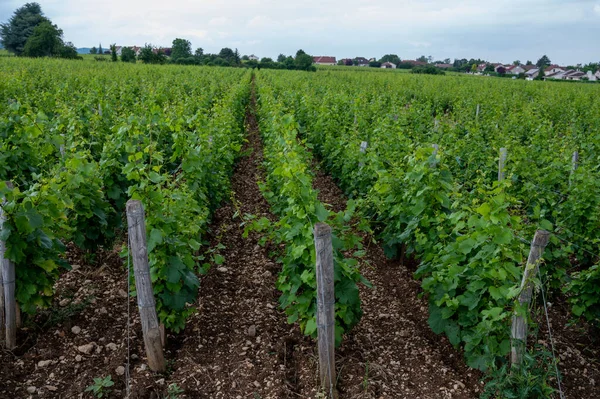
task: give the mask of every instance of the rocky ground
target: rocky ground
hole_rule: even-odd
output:
[[[19,347],[14,352],[2,351],[0,355],[0,398],[62,398],[93,397],[84,390],[97,378],[110,376],[114,383],[106,397],[126,398],[128,381],[132,398],[318,398],[317,356],[315,342],[301,335],[297,326],[287,324],[285,316],[278,306],[279,293],[274,289],[279,266],[270,256],[274,248],[260,246],[258,232],[243,239],[242,215],[250,214],[275,220],[256,183],[264,179],[262,168],[262,145],[252,106],[247,115],[248,139],[232,179],[232,198],[216,212],[210,230],[211,247],[225,259],[224,263],[214,266],[201,279],[197,311],[188,322],[184,331],[176,335],[168,334],[165,355],[168,365],[166,374],[157,374],[147,370],[136,301],[127,295],[127,266],[119,256],[120,248],[100,252],[93,261],[71,247],[67,254],[75,269],[64,274],[56,285],[57,294],[52,308],[26,321],[18,336]],[[375,285],[372,289],[360,287],[364,317],[336,352],[339,398],[477,398],[482,391],[481,374],[465,366],[461,353],[453,348],[445,338],[434,334],[428,327],[426,300],[419,298],[419,283],[411,278],[415,263],[387,259],[371,237],[364,237],[366,255],[362,262],[364,275]],[[567,398],[599,398],[600,392],[599,343],[588,326],[569,325],[568,308],[559,302],[550,308],[551,324],[563,378],[563,388]],[[346,200],[331,178],[321,171],[315,162],[315,185],[321,200],[337,211],[345,209]],[[539,342],[549,345],[545,322],[540,320]]]

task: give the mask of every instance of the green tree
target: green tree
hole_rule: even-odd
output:
[[[58,56],[63,46],[62,36],[63,32],[57,26],[52,24],[48,20],[35,27],[32,35],[28,38],[23,51],[23,55],[30,57],[45,57]]]
[[[295,63],[296,69],[303,70],[311,70],[313,65],[313,57],[307,54],[302,50],[298,50],[296,54]]]
[[[285,61],[287,57],[283,54],[279,54],[277,58],[277,62],[281,63],[285,62]]]
[[[391,62],[392,63],[398,65],[401,61],[398,55],[394,54],[385,54],[379,61],[379,63]]]
[[[124,62],[130,62],[134,63],[136,62],[136,58],[135,51],[129,47],[123,47],[121,53],[121,61]]]
[[[187,40],[179,38],[176,38],[172,43],[171,61],[176,61],[181,58],[187,58],[192,57],[192,51],[191,42]]]
[[[532,61],[528,60],[527,59],[526,65],[528,66],[533,65]]]
[[[162,51],[153,47],[151,44],[147,44],[141,49],[140,53],[139,58],[143,63],[148,64],[162,64],[166,62],[166,57]]]
[[[103,54],[103,49],[101,43],[99,45],[98,54],[103,55],[104,53]]]
[[[249,61],[249,56],[247,55],[243,55],[241,58],[241,60],[245,61]]]
[[[517,66],[520,65],[521,65],[521,64],[520,60],[515,60],[514,62],[513,60],[513,65]]]
[[[118,60],[117,52],[116,47],[116,43],[115,43],[111,45],[110,44],[111,58],[112,62],[117,62]]]
[[[98,50],[96,47],[92,47],[90,50],[90,54],[97,54]]]
[[[60,49],[58,56],[61,58],[71,59],[75,59],[80,58],[76,48],[71,42],[66,42]]]
[[[43,14],[41,7],[38,3],[26,3],[25,5],[17,9],[7,23],[0,24],[0,41],[7,50],[17,55],[22,55],[25,49],[25,46],[30,36],[34,33],[34,29],[43,22],[51,22]]]
[[[471,67],[471,71],[472,73],[476,73],[477,71],[477,64],[473,63]]]
[[[444,58],[444,63],[447,64],[451,64],[451,60],[450,58],[446,58],[445,60]]]
[[[194,56],[200,59],[204,56],[204,52],[203,48],[200,47],[195,50]]]
[[[428,63],[426,62],[428,62],[428,58],[425,56],[424,55],[420,56],[418,59],[417,57],[417,61],[422,62]]]
[[[536,66],[537,66],[540,68],[551,65],[551,60],[545,55],[544,55],[536,62]]]

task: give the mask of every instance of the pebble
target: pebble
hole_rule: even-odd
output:
[[[50,360],[43,360],[38,362],[38,367],[42,368],[46,367],[52,363],[52,361]]]
[[[55,386],[50,385],[46,385],[45,388],[49,391],[55,391],[59,389]]]
[[[118,294],[123,298],[127,298],[128,296],[128,295],[126,291],[122,289],[119,289]]]
[[[217,272],[218,271],[222,273],[225,273],[229,270],[225,267],[221,267],[217,268]]]
[[[248,328],[247,333],[248,336],[253,337],[256,335],[256,327],[257,326],[253,325]]]
[[[27,392],[31,394],[35,393],[37,389],[35,386],[30,386],[28,387],[27,388]]]
[[[122,366],[120,366],[116,368],[115,371],[117,374],[118,375],[124,375],[125,371],[125,368]]]
[[[114,343],[110,343],[106,345],[107,348],[113,351],[116,351],[117,349],[117,345]]]
[[[70,302],[69,299],[64,299],[59,302],[59,306],[63,307],[67,306]]]
[[[74,271],[80,268],[80,265],[76,264],[72,264],[74,265],[71,265],[72,270]]]
[[[165,379],[163,378],[156,381],[156,383],[160,385],[164,385],[165,383]]]
[[[75,359],[77,362],[81,362],[82,360],[82,356],[80,355],[76,355]]]
[[[94,344],[93,343],[89,343],[91,344],[82,345],[77,348],[78,350],[79,351],[85,354],[89,354],[88,355],[92,352],[94,348]]]
[[[254,383],[253,383],[256,388],[259,388],[260,387],[260,383],[258,381],[254,381]]]
[[[79,326],[75,326],[71,328],[72,333],[77,335],[78,334],[81,332],[81,328]]]

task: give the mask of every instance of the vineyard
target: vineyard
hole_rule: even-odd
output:
[[[600,93],[596,85],[560,85],[458,76],[428,76],[387,72],[321,70],[316,73],[173,66],[153,66],[4,58],[0,62],[0,167],[2,284],[0,397],[90,397],[311,398],[337,396],[341,398],[591,398],[600,396],[597,331],[600,318]],[[329,304],[317,299],[323,279],[315,266],[323,254],[315,249],[316,225],[330,225],[335,296]],[[336,384],[322,391],[317,336],[328,327],[316,315],[331,305]],[[151,307],[160,326],[161,367],[153,363],[144,313]],[[135,200],[143,205],[143,223],[129,212]],[[149,303],[139,284],[145,274],[151,284]],[[148,272],[138,270],[138,259],[147,259]]]

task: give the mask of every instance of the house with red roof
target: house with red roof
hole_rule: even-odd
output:
[[[328,56],[314,56],[313,58],[313,62],[318,65],[335,65],[337,64],[336,59],[336,57]]]

